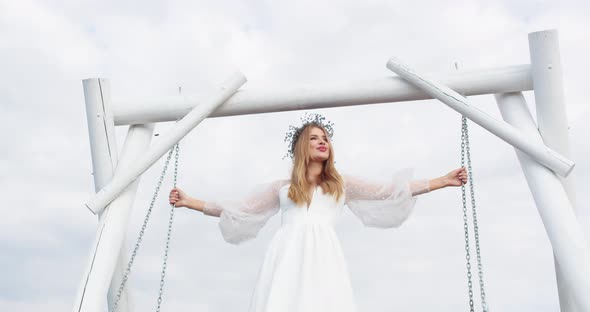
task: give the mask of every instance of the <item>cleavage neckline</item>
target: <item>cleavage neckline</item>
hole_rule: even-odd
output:
[[[310,206],[314,199],[315,195],[317,191],[317,188],[321,186],[320,185],[316,185],[314,188],[314,190],[312,194],[310,205],[306,207],[306,212],[310,212],[309,211]]]
[[[311,202],[313,202],[314,197],[318,187],[322,187],[320,185],[316,185],[313,190],[312,195]],[[290,186],[291,183],[288,183],[281,187],[282,188],[289,186]],[[309,212],[309,206],[305,207],[306,211],[307,212]]]

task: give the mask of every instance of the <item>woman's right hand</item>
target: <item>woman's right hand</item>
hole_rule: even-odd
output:
[[[177,188],[173,188],[170,192],[169,199],[169,203],[175,206],[176,207],[187,207],[190,198],[186,194],[185,192],[180,189],[181,188],[175,187]]]

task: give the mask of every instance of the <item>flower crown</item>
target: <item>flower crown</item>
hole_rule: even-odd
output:
[[[325,117],[324,117],[317,113],[307,113],[306,111],[305,116],[301,117],[302,125],[299,127],[295,127],[290,125],[285,137],[284,141],[288,143],[288,149],[287,153],[283,158],[283,159],[288,156],[294,160],[294,154],[295,144],[304,128],[310,124],[314,124],[323,127],[328,133],[330,140],[332,140],[333,132],[333,123],[329,121],[325,121]]]

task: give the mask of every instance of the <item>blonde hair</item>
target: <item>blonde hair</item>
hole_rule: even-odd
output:
[[[291,175],[291,184],[289,190],[288,197],[298,205],[307,203],[308,207],[311,202],[311,195],[309,191],[312,185],[307,180],[307,170],[311,160],[309,150],[311,131],[313,127],[321,129],[326,135],[328,141],[329,155],[328,159],[324,161],[322,172],[320,175],[320,181],[319,185],[325,193],[332,194],[338,202],[343,193],[343,179],[334,166],[334,152],[333,147],[325,129],[321,126],[316,124],[310,124],[304,128],[297,139],[294,149],[294,163]]]

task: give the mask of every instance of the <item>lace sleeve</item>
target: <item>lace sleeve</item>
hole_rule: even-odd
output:
[[[257,186],[250,196],[242,200],[229,201],[229,200],[206,202],[203,211],[204,214],[219,217],[219,227],[224,240],[229,243],[237,245],[247,240],[255,238],[260,230],[272,216],[280,210],[279,189],[286,182],[282,180],[278,180],[273,182]]]
[[[410,215],[417,199],[416,195],[429,192],[429,181],[425,179],[412,180],[414,168],[407,168],[393,173],[391,178],[388,182],[384,183],[373,182],[359,177],[348,175],[343,175],[345,187],[345,202],[353,213],[362,221],[364,225],[371,227],[384,228],[399,227]]]

